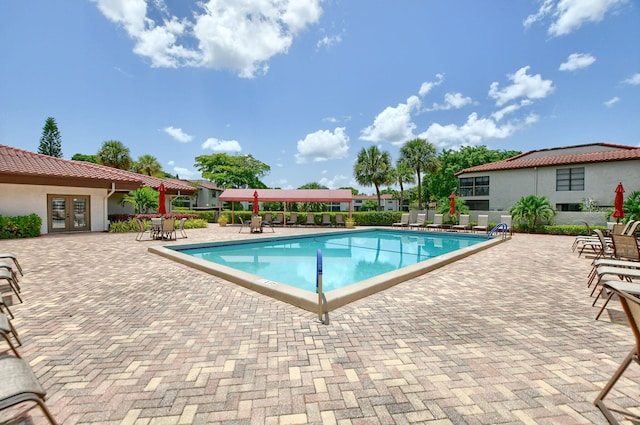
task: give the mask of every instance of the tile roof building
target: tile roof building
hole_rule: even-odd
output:
[[[191,196],[197,191],[194,187],[183,181],[172,179],[162,179],[82,161],[73,161],[40,154],[0,144],[0,214],[8,216],[27,215],[34,213],[40,216],[43,222],[41,233],[69,231],[105,231],[108,227],[108,215],[124,211],[119,201],[125,193],[146,186],[157,190],[160,184],[164,184],[168,201],[175,196]]]

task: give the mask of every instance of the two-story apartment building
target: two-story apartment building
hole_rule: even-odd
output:
[[[579,211],[582,203],[588,199],[603,207],[613,205],[614,191],[619,181],[623,183],[627,193],[640,190],[640,148],[606,143],[587,144],[530,151],[508,159],[465,169],[456,174],[459,180],[459,196],[463,198],[471,210],[497,211],[506,211],[524,195],[546,196],[558,211]]]

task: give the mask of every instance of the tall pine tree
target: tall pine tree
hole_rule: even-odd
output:
[[[41,154],[47,155],[59,158],[62,158],[61,139],[60,133],[54,118],[48,117],[46,120],[40,140],[38,151]]]

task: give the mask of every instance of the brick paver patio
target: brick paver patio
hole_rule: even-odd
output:
[[[0,250],[17,253],[26,274],[22,281],[24,303],[13,307],[15,325],[24,343],[20,350],[48,392],[48,405],[60,423],[71,424],[441,424],[606,424],[592,401],[634,343],[617,300],[597,323],[585,283],[591,261],[571,252],[572,237],[516,234],[510,241],[331,312],[329,325],[318,324],[313,314],[146,252],[148,247],[163,242],[151,241],[136,242],[133,234],[86,234],[45,236],[35,239],[0,241]],[[610,397],[624,407],[638,403],[639,368],[633,364]],[[208,229],[188,230],[189,238],[166,244],[259,237],[212,225]],[[45,423],[38,409],[32,409],[18,423]],[[277,234],[319,231],[319,229],[276,229]],[[0,412],[0,423],[9,416]]]

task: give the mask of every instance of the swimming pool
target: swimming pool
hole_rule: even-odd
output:
[[[371,229],[288,236],[267,237],[256,240],[242,240],[162,247],[150,247],[149,251],[218,276],[310,311],[318,311],[318,301],[316,293],[317,250],[322,251],[323,273],[323,290],[325,294],[327,311],[331,310],[479,251],[504,240],[500,238],[489,239],[486,235],[443,232],[379,229]]]

